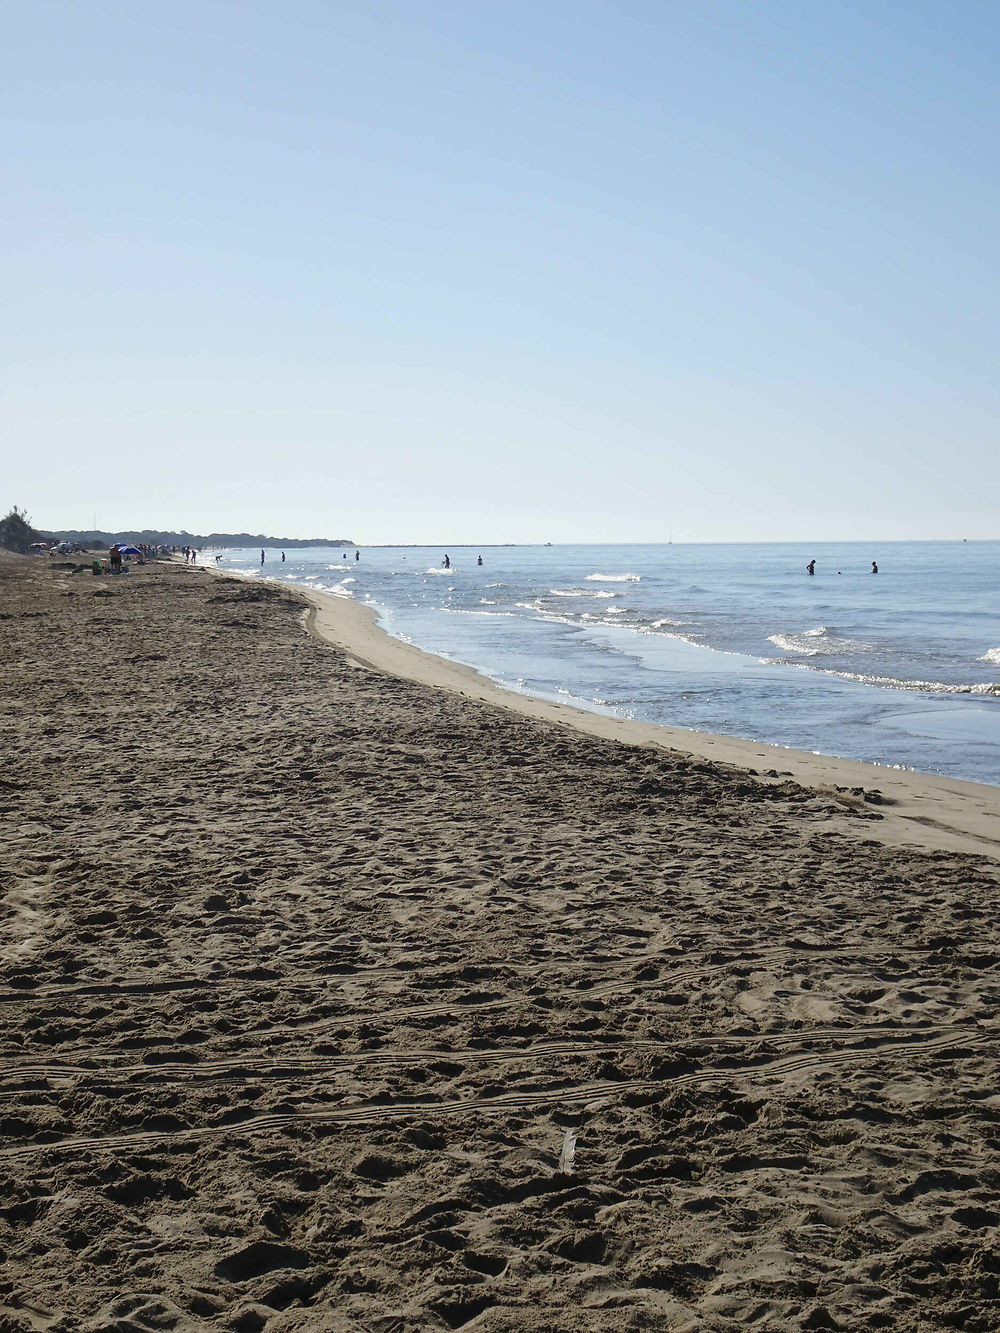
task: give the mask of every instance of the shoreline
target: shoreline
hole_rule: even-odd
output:
[[[844,818],[842,830],[895,847],[916,847],[928,851],[951,851],[1000,859],[1000,787],[905,770],[900,770],[733,737],[623,719],[505,689],[475,669],[443,658],[394,637],[378,624],[376,611],[351,599],[277,582],[276,586],[307,602],[306,628],[320,640],[343,650],[357,666],[449,691],[475,701],[500,706],[528,718],[566,726],[586,734],[632,746],[661,749],[745,770],[764,782],[791,779],[804,786],[819,789],[845,789],[844,800],[859,789],[882,797],[873,807],[883,818],[862,825]],[[233,572],[211,570],[224,578]]]

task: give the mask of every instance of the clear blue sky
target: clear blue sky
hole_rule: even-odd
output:
[[[608,0],[358,0],[11,0],[4,8],[3,396],[3,508],[18,502],[42,527],[164,527],[339,536],[365,541],[769,540],[997,536],[1000,448],[997,134],[1000,9],[995,3],[858,0]]]

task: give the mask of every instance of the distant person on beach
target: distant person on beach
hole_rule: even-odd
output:
[[[813,558],[806,566],[807,571],[810,576],[814,575],[815,571],[815,566],[816,562]]]
[[[443,560],[443,567],[446,569],[450,569],[451,565],[450,558],[446,553]]]
[[[356,550],[355,555],[355,560],[358,561],[360,560],[360,556],[359,551]]]
[[[265,553],[263,549],[261,549],[260,556],[260,563],[262,567],[265,562]]]
[[[871,572],[874,574],[878,574],[878,567],[877,562],[873,561],[872,564],[872,568]]]
[[[117,544],[113,544],[109,551],[109,557],[112,574],[121,574],[122,570],[122,556]]]
[[[281,561],[285,563],[286,557],[285,553],[283,550],[281,553]]]

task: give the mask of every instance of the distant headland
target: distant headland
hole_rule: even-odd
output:
[[[230,548],[252,547],[296,549],[319,546],[352,547],[357,544],[348,539],[278,537],[247,533],[212,533],[204,535],[194,534],[185,531],[129,530],[101,531],[92,530],[67,530],[42,534],[56,540],[88,546],[102,546],[122,541],[153,546],[225,547]]]

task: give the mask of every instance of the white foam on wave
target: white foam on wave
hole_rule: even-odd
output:
[[[424,572],[428,574],[440,576],[451,576],[453,572],[453,569],[441,567],[430,567]]]
[[[820,648],[806,643],[804,635],[785,635],[780,633],[769,636],[768,641],[772,643],[782,651],[789,653],[797,653],[812,656],[820,655]]]
[[[976,660],[983,662],[1000,665],[1000,647],[990,649]]]
[[[903,679],[899,678],[813,667],[803,663],[792,663],[780,658],[760,659],[765,665],[777,665],[811,671],[837,678],[882,688],[912,691],[921,693],[977,695],[1000,698],[1000,682],[986,682],[973,684]]]
[[[559,588],[550,589],[550,595],[557,597],[603,599],[613,598],[622,594],[616,592],[601,590],[587,590],[576,587],[563,589]]]
[[[314,583],[311,591],[319,591],[333,596],[337,596],[345,599],[354,600],[353,593],[341,583],[333,584]]]
[[[586,575],[586,581],[603,582],[632,582],[637,583],[641,581],[641,576],[636,574],[629,573],[623,574],[605,574],[597,572]]]
[[[837,637],[827,626],[820,626],[795,634],[785,634],[779,633],[769,636],[769,641],[784,652],[805,656],[813,656],[865,652],[871,651],[873,646],[867,642]]]

